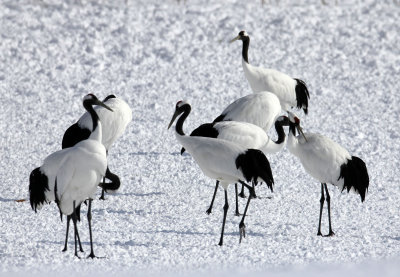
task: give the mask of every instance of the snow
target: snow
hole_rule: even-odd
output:
[[[393,1],[332,1],[326,6],[315,0],[292,3],[288,0],[263,5],[258,1],[229,0],[225,1],[194,0],[183,3],[176,1],[134,0],[120,1],[2,0],[0,6],[0,174],[2,178],[0,189],[0,274],[5,276],[70,274],[93,275],[199,275],[241,276],[250,272],[260,276],[318,276],[323,273],[329,276],[398,276],[400,268],[400,188],[398,183],[400,163],[399,122],[400,30],[398,26],[399,6]],[[241,43],[228,43],[242,28],[250,34],[249,62],[276,69],[307,81],[311,96],[308,117],[299,112],[304,130],[326,135],[366,162],[371,180],[365,203],[361,203],[358,195],[342,193],[330,186],[334,238],[317,237],[320,184],[306,174],[299,161],[286,150],[269,157],[276,184],[272,195],[264,185],[256,189],[261,198],[251,202],[246,220],[247,237],[239,244],[239,218],[234,217],[234,187],[229,188],[230,203],[223,247],[217,247],[222,219],[223,193],[219,190],[211,216],[205,213],[212,196],[214,182],[205,177],[189,155],[182,155],[173,131],[166,129],[177,101],[185,99],[193,106],[184,128],[186,134],[202,123],[211,121],[232,101],[251,92],[241,66]],[[112,92],[127,101],[133,110],[133,120],[126,131],[109,152],[110,169],[120,176],[122,184],[117,193],[107,195],[107,201],[93,201],[94,254],[105,258],[92,260],[74,258],[72,242],[66,254],[62,252],[66,222],[61,223],[54,203],[46,206],[35,215],[28,202],[18,203],[13,200],[27,197],[29,174],[46,156],[61,148],[62,133],[83,114],[82,99],[90,91],[101,99]],[[79,228],[85,252],[82,257],[89,255],[89,239],[87,221],[84,216]],[[326,209],[323,216],[323,233],[327,233]],[[240,209],[244,208],[245,200],[241,198]]]

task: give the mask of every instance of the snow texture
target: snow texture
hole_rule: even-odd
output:
[[[398,1],[360,0],[327,0],[327,6],[316,0],[288,1],[239,1],[188,0],[184,1],[96,0],[1,0],[0,5],[0,175],[0,275],[67,275],[74,274],[99,276],[119,273],[124,275],[200,276],[204,275],[241,276],[251,271],[257,276],[338,276],[399,276],[400,270],[400,145],[399,141],[400,119],[400,37]],[[184,128],[187,133],[203,123],[212,121],[232,101],[252,92],[243,74],[241,62],[241,42],[227,43],[243,29],[250,35],[249,62],[254,65],[277,69],[306,82],[310,92],[309,116],[299,112],[304,130],[326,135],[366,162],[371,180],[365,202],[361,203],[358,195],[342,193],[330,185],[334,237],[317,237],[320,184],[305,173],[299,161],[285,150],[269,157],[275,181],[274,194],[264,185],[256,189],[261,198],[251,201],[246,221],[247,237],[239,244],[239,218],[234,216],[234,190],[232,185],[228,192],[230,204],[223,247],[217,246],[222,220],[223,192],[219,190],[211,216],[205,213],[211,199],[215,182],[204,176],[189,154],[182,155],[173,130],[166,130],[176,103],[184,98],[193,106]],[[78,259],[73,256],[72,233],[67,253],[62,252],[66,221],[61,223],[55,204],[47,205],[35,215],[28,202],[18,203],[13,200],[28,197],[29,174],[51,153],[60,149],[63,132],[83,114],[82,97],[92,91],[101,99],[112,93],[125,100],[133,109],[133,120],[124,134],[109,151],[110,169],[121,177],[121,190],[106,196],[107,201],[93,201],[94,252],[103,259]],[[90,252],[87,219],[83,216],[79,228],[86,256]],[[322,233],[327,233],[327,213],[324,209]],[[246,199],[240,199],[240,209],[244,208]]]

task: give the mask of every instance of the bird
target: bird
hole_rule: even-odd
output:
[[[132,120],[132,111],[127,103],[123,100],[112,94],[106,97],[103,101],[115,112],[110,113],[100,106],[96,107],[95,109],[102,123],[103,135],[102,142],[108,152],[113,144],[125,131],[127,126]],[[92,128],[92,122],[90,114],[87,112],[81,116],[77,122],[69,127],[64,134],[62,141],[62,149],[70,147],[83,140],[88,138],[90,136]],[[102,188],[102,193],[100,199],[104,199],[104,191],[111,190],[117,190],[120,186],[120,181],[119,177],[111,172],[108,167],[104,178],[111,179],[111,183],[106,183],[104,179],[100,185]]]
[[[283,126],[289,126],[289,121],[287,116],[279,116],[275,122],[275,129],[278,136],[277,142],[272,140],[261,127],[247,122],[229,121],[222,121],[202,124],[191,132],[190,136],[197,136],[224,139],[238,144],[248,148],[260,149],[265,154],[274,154],[280,151],[285,146],[286,136]],[[219,184],[217,180],[212,200],[210,205],[206,212],[207,214],[211,214],[214,201]],[[239,217],[238,201],[237,184],[235,184],[236,198],[236,204],[235,215]],[[185,151],[182,147],[181,154]],[[243,192],[243,186],[242,188],[242,194]]]
[[[276,94],[280,101],[282,107],[285,111],[289,111],[290,108],[295,107],[299,109],[303,109],[304,113],[308,114],[308,101],[310,97],[306,83],[299,79],[293,78],[284,73],[276,70],[253,66],[249,64],[248,55],[248,51],[250,40],[250,38],[246,31],[240,31],[238,35],[229,42],[231,43],[238,40],[242,40],[242,65],[245,76],[249,83],[253,92],[269,91]]]
[[[364,202],[369,185],[369,177],[366,165],[364,161],[358,157],[352,155],[343,147],[329,138],[320,134],[312,133],[303,133],[300,123],[300,119],[294,114],[289,111],[289,133],[287,141],[287,147],[290,153],[299,158],[306,172],[321,183],[320,213],[319,218],[319,222],[317,235],[322,237],[321,228],[321,219],[324,202],[326,199],[328,209],[329,231],[328,236],[332,236],[335,234],[332,229],[330,210],[330,197],[327,186],[327,182],[337,187],[341,190],[353,191],[361,196],[361,202]],[[296,137],[296,129],[300,135]],[[324,189],[327,197],[324,196]]]
[[[272,173],[268,159],[260,150],[247,148],[235,143],[222,139],[206,137],[190,136],[185,135],[183,131],[183,124],[190,113],[191,105],[184,101],[178,101],[175,108],[175,111],[168,126],[168,130],[179,115],[175,128],[175,134],[178,141],[188,152],[194,159],[202,171],[205,175],[220,182],[225,191],[225,200],[223,221],[220,239],[218,245],[222,246],[227,212],[229,206],[228,202],[227,191],[229,184],[238,182],[242,183],[251,191],[253,188],[244,182],[256,181],[260,178],[264,181],[272,191],[274,182]],[[251,198],[249,196],[244,213],[239,226],[240,237],[239,242],[245,237],[245,226],[244,221]]]
[[[89,225],[91,252],[88,257],[94,258],[91,224],[91,203],[101,178],[105,175],[107,167],[107,162],[106,149],[102,143],[102,125],[96,112],[92,105],[99,105],[111,111],[113,110],[102,102],[93,94],[88,94],[83,99],[83,106],[91,116],[92,122],[92,129],[89,137],[68,148],[63,149],[55,152],[46,157],[40,167],[34,169],[30,174],[29,191],[30,205],[35,212],[42,207],[44,203],[56,202],[60,212],[61,218],[63,214],[72,217],[74,226],[75,250],[75,256],[79,258],[77,251],[77,239],[78,235],[77,224],[77,215],[76,211],[82,202],[89,198],[88,210],[87,214]],[[69,226],[67,221],[67,236]]]

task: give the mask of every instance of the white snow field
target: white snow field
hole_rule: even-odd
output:
[[[258,276],[399,276],[400,272],[400,48],[399,5],[390,0],[337,0],[324,5],[318,0],[288,1],[250,1],[230,0],[224,1],[190,0],[185,1],[105,0],[101,1],[21,0],[0,0],[0,269],[1,275],[66,275],[183,276],[243,276],[250,272]],[[223,247],[217,246],[222,223],[223,191],[219,190],[211,216],[205,213],[211,199],[215,182],[205,177],[190,155],[182,155],[173,130],[166,129],[178,100],[186,100],[193,106],[184,128],[186,134],[202,123],[210,122],[232,101],[251,92],[241,66],[241,42],[228,43],[241,29],[250,34],[249,60],[251,64],[277,69],[307,82],[311,96],[308,117],[298,110],[304,130],[325,134],[365,161],[370,174],[370,188],[363,204],[358,195],[340,191],[330,185],[333,230],[337,234],[332,237],[317,237],[320,191],[320,184],[306,173],[298,160],[285,149],[278,154],[268,156],[275,179],[274,194],[264,185],[255,189],[261,198],[252,201],[246,219],[247,237],[239,244],[239,218],[234,216],[234,186],[229,187],[229,208]],[[80,260],[74,257],[72,232],[67,253],[62,252],[66,225],[60,219],[56,205],[51,203],[35,214],[28,202],[18,203],[13,200],[28,197],[29,172],[40,165],[47,155],[60,149],[63,132],[83,114],[82,99],[90,91],[101,99],[112,93],[128,102],[133,110],[133,120],[126,131],[109,152],[110,170],[120,176],[122,184],[118,192],[106,195],[106,201],[94,200],[93,205],[94,254],[104,258],[85,259],[90,250],[85,206],[82,211],[82,222],[78,225],[85,252]],[[325,204],[322,233],[328,233],[327,211]],[[243,211],[246,200],[241,198],[239,208]]]

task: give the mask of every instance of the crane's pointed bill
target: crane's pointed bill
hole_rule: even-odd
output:
[[[95,104],[103,107],[111,111],[112,113],[113,111],[113,110],[105,104],[99,100],[99,101],[95,103]]]
[[[180,113],[176,110],[172,117],[172,118],[168,126],[168,130],[169,129],[175,120],[176,118],[179,114]]]
[[[239,34],[238,36],[229,41],[229,43],[233,43],[235,41],[240,39],[240,38]]]
[[[304,138],[306,142],[308,142],[306,137],[304,133],[303,132],[301,127],[297,125],[296,127],[298,131]]]

